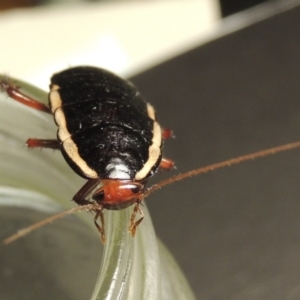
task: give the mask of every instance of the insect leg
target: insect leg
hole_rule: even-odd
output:
[[[172,130],[167,128],[163,128],[162,131],[162,135],[163,139],[165,139],[169,138],[174,137],[173,132]]]
[[[170,170],[173,166],[174,168],[174,162],[172,160],[164,158],[162,158],[162,159],[159,166],[161,169]],[[174,137],[173,132],[172,130],[167,128],[163,128],[162,131],[162,135],[163,139],[165,139],[169,138]]]
[[[94,221],[94,223],[99,232],[101,236],[101,241],[102,239],[103,245],[106,241],[105,230],[105,225],[104,221],[103,210],[101,209],[100,211],[100,209],[95,212]],[[100,221],[101,225],[100,226],[96,219],[100,219]]]
[[[162,159],[159,166],[162,169],[169,170],[174,167],[174,161],[170,160],[171,159],[162,158]]]
[[[50,109],[47,105],[36,100],[20,91],[20,89],[7,79],[0,78],[0,89],[4,91],[13,99],[25,105],[34,109],[42,111],[48,113],[52,113]]]
[[[26,141],[26,145],[30,148],[48,148],[56,150],[59,150],[60,148],[60,143],[58,140],[54,139],[33,139],[31,138]]]
[[[90,204],[94,203],[94,202],[87,199],[95,188],[100,182],[101,181],[97,178],[98,179],[89,179],[75,195],[72,199],[79,205],[83,205]],[[99,205],[99,209],[92,209],[91,211],[95,214],[94,219],[94,223],[99,232],[100,233],[102,242],[104,243],[106,242],[105,231],[105,226],[103,214],[103,207]],[[100,224],[96,221],[99,219],[100,220]]]
[[[144,214],[141,208],[140,207],[140,202],[137,202],[135,205],[133,212],[131,216],[130,221],[129,231],[130,231],[132,236],[135,236],[137,226],[141,223],[144,217]],[[141,216],[136,222],[135,219],[138,212]]]
[[[100,181],[97,177],[96,179],[89,179],[74,196],[73,199],[78,205],[83,205],[90,204],[94,203],[94,202],[87,200],[87,198],[98,184],[100,183]]]

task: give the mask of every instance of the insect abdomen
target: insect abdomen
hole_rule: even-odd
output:
[[[78,67],[66,70],[53,76],[51,82],[51,91],[49,97],[50,106],[58,127],[58,139],[62,144],[62,152],[69,165],[80,175],[87,178],[110,178],[142,180],[152,174],[158,166],[161,159],[162,140],[160,127],[155,118],[154,108],[146,103],[132,84],[107,71],[91,67]]]

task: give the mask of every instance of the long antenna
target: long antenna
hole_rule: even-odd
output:
[[[186,173],[179,174],[168,179],[162,181],[154,185],[145,191],[137,200],[141,201],[148,196],[159,189],[174,182],[183,180],[189,177],[193,177],[202,174],[233,165],[239,164],[246,161],[252,160],[281,152],[282,152],[300,147],[300,141],[291,143],[276,147],[271,148],[253,153],[241,156],[221,162],[213,164],[186,172]],[[9,244],[18,239],[41,227],[65,216],[68,215],[85,210],[92,211],[102,211],[103,207],[101,205],[94,203],[96,204],[89,204],[76,207],[69,210],[49,217],[26,228],[20,230],[15,234],[5,239],[3,242],[5,245]]]
[[[180,174],[176,175],[172,177],[162,181],[152,186],[147,190],[145,192],[141,197],[142,199],[147,197],[154,192],[163,187],[177,181],[180,181],[186,178],[195,176],[209,172],[226,167],[242,163],[243,162],[256,159],[257,158],[261,158],[273,154],[277,153],[282,152],[300,147],[300,141],[295,142],[286,144],[276,147],[271,148],[253,153],[241,156],[221,162],[213,164]]]
[[[85,210],[91,211],[92,210],[102,210],[103,208],[101,205],[97,204],[87,204],[85,205],[79,206],[63,212],[49,217],[20,230],[16,233],[5,239],[4,238],[3,244],[7,245],[24,236],[37,229],[64,217],[71,214]]]

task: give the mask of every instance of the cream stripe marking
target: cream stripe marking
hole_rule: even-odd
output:
[[[136,173],[135,179],[137,180],[141,180],[145,178],[152,168],[157,162],[159,158],[161,153],[161,149],[160,149],[162,141],[162,133],[160,125],[155,121],[155,111],[153,107],[153,106],[148,103],[147,104],[147,112],[149,117],[154,121],[153,126],[153,133],[152,144],[149,148],[148,153],[148,159],[145,163],[141,170]]]
[[[53,114],[55,110],[62,105],[62,103],[58,90],[59,90],[59,86],[57,85],[52,85],[49,97],[51,106],[51,110]]]
[[[70,158],[80,169],[87,177],[92,178],[97,178],[98,176],[95,170],[91,169],[84,160],[80,157],[77,146],[72,139],[66,125],[66,121],[65,116],[61,107],[62,103],[58,90],[60,86],[54,85],[51,88],[51,90],[49,98],[51,106],[51,109],[54,115],[54,118],[58,126],[58,136],[60,140],[64,144],[62,144],[64,149]]]
[[[156,120],[155,115],[155,111],[152,105],[148,103],[147,104],[147,111],[148,115],[151,119],[155,121]]]
[[[152,144],[149,148],[148,160],[145,163],[143,167],[140,171],[136,173],[135,179],[137,180],[141,180],[145,178],[152,168],[157,162],[160,156],[161,152],[160,145],[161,147],[162,139],[162,133],[160,125],[155,121],[154,120],[153,127],[153,133]],[[154,111],[153,107],[151,106],[151,107],[153,109],[153,113]]]
[[[71,137],[71,135],[68,130],[67,128],[66,121],[63,111],[61,107],[55,110],[54,117],[58,127],[58,136],[61,142],[64,142],[66,139]]]
[[[78,149],[76,145],[71,138],[69,138],[63,142],[63,147],[66,152],[71,159],[80,169],[87,177],[92,178],[98,178],[98,176],[96,172],[87,165],[85,161],[81,158],[78,152]]]

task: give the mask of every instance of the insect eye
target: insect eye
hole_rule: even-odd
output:
[[[133,193],[137,193],[141,191],[142,189],[142,187],[140,186],[133,186],[132,188],[131,186],[131,190]]]
[[[103,201],[105,197],[104,190],[100,190],[100,191],[96,193],[92,196],[93,200],[98,201],[96,202]]]
[[[124,185],[124,188],[129,189],[135,194],[141,192],[144,186],[145,185],[138,184],[140,183],[132,183]]]

